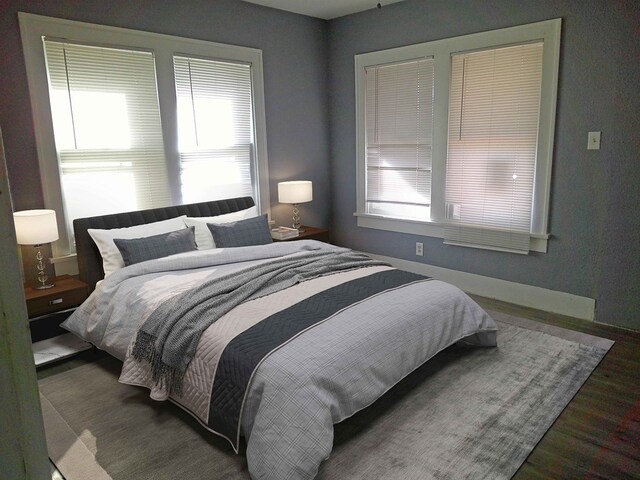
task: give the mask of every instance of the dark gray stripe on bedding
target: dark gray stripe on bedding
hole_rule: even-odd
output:
[[[270,353],[304,330],[328,318],[347,307],[379,293],[418,281],[428,280],[428,278],[417,274],[398,270],[387,270],[353,280],[321,292],[266,318],[230,341],[221,355],[212,388],[208,422],[208,426],[231,441],[237,450],[240,424],[240,416],[247,388],[254,371],[262,360]]]
[[[194,356],[202,333],[212,324],[242,302],[268,295],[307,280],[320,276],[359,268],[387,264],[372,259],[364,254],[343,249],[306,251],[295,255],[281,256],[230,274],[219,276],[215,274],[209,276],[200,284],[162,302],[147,318],[138,330],[131,354],[135,360],[150,362],[153,382],[170,393],[181,394],[184,374]]]

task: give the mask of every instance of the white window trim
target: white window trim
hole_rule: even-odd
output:
[[[59,240],[53,244],[54,258],[70,254],[70,238],[65,225],[62,191],[50,109],[48,81],[42,37],[46,36],[89,43],[137,48],[153,51],[155,56],[158,94],[166,157],[171,174],[179,163],[177,136],[176,96],[173,63],[173,55],[189,55],[250,63],[252,67],[252,80],[257,162],[256,166],[258,179],[256,203],[261,213],[270,213],[270,203],[262,51],[258,49],[223,44],[154,33],[67,20],[19,12],[19,21],[34,123],[39,166],[45,206],[58,212]],[[174,202],[179,196],[179,192],[174,192]]]
[[[405,233],[443,238],[445,219],[445,184],[447,149],[448,112],[451,65],[451,54],[461,52],[540,40],[544,40],[540,113],[533,205],[534,211],[531,227],[531,251],[547,252],[549,206],[559,63],[561,18],[546,21],[390,49],[362,54],[355,56],[357,166],[356,196],[357,200],[355,216],[359,227],[379,229]],[[432,187],[431,220],[417,221],[370,214],[366,213],[365,184],[366,179],[365,154],[365,67],[425,57],[433,57],[435,62]]]

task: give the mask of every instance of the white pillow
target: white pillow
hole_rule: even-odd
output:
[[[185,217],[184,222],[188,227],[195,226],[195,237],[197,248],[200,250],[215,248],[215,244],[210,231],[207,226],[207,222],[216,224],[233,222],[258,216],[257,205],[247,209],[222,215],[207,217]]]
[[[113,240],[115,238],[130,239],[141,238],[164,233],[168,233],[185,228],[185,221],[186,215],[175,218],[136,226],[114,229],[87,229],[88,232],[96,244],[103,259],[103,266],[105,278],[115,271],[125,266],[123,259]]]

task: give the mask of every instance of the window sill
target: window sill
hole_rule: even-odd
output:
[[[79,274],[77,256],[74,252],[73,254],[55,257],[50,259],[52,264],[54,264],[55,272],[57,276],[65,274],[74,276]]]
[[[355,212],[354,215],[357,219],[357,226],[359,227],[403,233],[439,238],[444,238],[444,231],[445,225],[441,223],[395,218]],[[530,251],[547,253],[548,234],[532,234]]]

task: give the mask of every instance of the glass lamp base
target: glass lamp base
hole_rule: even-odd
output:
[[[300,222],[300,216],[298,206],[299,205],[294,203],[293,206],[293,219],[292,228],[293,228],[297,230],[301,233],[305,231]]]
[[[37,290],[42,290],[54,287],[54,283],[49,283],[47,282],[49,278],[46,272],[46,268],[43,257],[40,244],[34,246],[36,250],[36,258],[37,262],[36,267],[38,272],[37,275],[37,283],[32,287]]]

